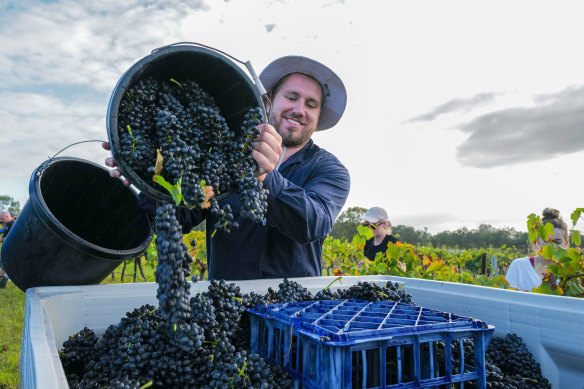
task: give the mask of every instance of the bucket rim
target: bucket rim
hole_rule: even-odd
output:
[[[219,59],[241,78],[249,82],[255,101],[262,111],[263,117],[267,118],[265,105],[252,79],[244,72],[243,67],[239,65],[227,55],[212,49],[187,42],[181,42],[156,49],[130,66],[122,75],[118,81],[113,91],[108,104],[106,123],[107,134],[111,152],[117,167],[125,178],[129,180],[136,188],[152,199],[175,204],[172,196],[162,188],[157,189],[149,184],[143,179],[127,164],[120,151],[120,138],[118,132],[118,116],[120,103],[125,93],[145,70],[145,65],[149,65],[166,57],[174,55],[195,52]],[[217,201],[222,200],[233,193],[233,189],[214,196]],[[181,202],[180,207],[188,206]]]
[[[117,250],[100,246],[86,240],[74,233],[58,220],[47,205],[42,194],[40,186],[40,180],[44,172],[50,167],[56,163],[68,161],[72,161],[84,163],[100,170],[109,175],[109,169],[96,163],[82,158],[66,156],[62,156],[47,159],[33,171],[29,184],[29,196],[32,206],[42,223],[66,243],[76,248],[85,254],[93,256],[106,254],[109,260],[122,262],[129,259],[137,257],[141,253],[145,251],[152,241],[154,234],[154,229],[150,220],[146,217],[144,218],[149,230],[148,237],[139,245],[133,249]],[[134,188],[123,186],[129,190],[132,196],[138,201],[136,190]],[[115,183],[112,185],[124,185],[119,179],[111,178]],[[51,225],[58,227],[55,229],[51,228]]]

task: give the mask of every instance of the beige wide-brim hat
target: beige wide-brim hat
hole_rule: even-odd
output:
[[[261,73],[259,78],[266,91],[271,91],[281,78],[292,73],[300,73],[308,75],[314,78],[321,84],[325,97],[324,104],[322,108],[320,118],[317,127],[317,131],[329,129],[335,125],[340,119],[346,107],[347,96],[345,87],[341,80],[331,69],[319,62],[309,58],[301,56],[286,56],[277,59],[270,63]]]

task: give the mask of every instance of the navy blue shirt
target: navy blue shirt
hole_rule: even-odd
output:
[[[238,216],[240,207],[239,194],[234,194],[219,202],[220,208],[226,203],[230,204],[239,227],[228,233],[218,230],[212,238],[216,217],[209,212],[177,208],[177,216],[183,227],[183,232],[187,233],[206,217],[207,258],[209,279],[239,280],[244,279],[321,276],[322,272],[321,260],[323,242],[330,231],[348,196],[350,184],[349,172],[335,156],[316,145],[310,140],[304,147],[289,158],[275,171],[268,173],[264,181],[264,186],[269,192],[266,224],[256,223]]]

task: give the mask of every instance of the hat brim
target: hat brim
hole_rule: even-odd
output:
[[[320,83],[325,95],[325,99],[324,103],[316,130],[318,131],[328,129],[334,126],[340,119],[344,112],[346,106],[347,96],[344,85],[339,77],[330,69],[319,62],[303,56],[286,56],[277,59],[270,63],[261,73],[259,78],[266,91],[271,91],[274,86],[285,76],[294,73],[300,73],[308,75],[315,79]]]
[[[379,221],[383,219],[373,217],[371,216],[364,216],[363,219],[365,222],[374,223],[378,222]]]

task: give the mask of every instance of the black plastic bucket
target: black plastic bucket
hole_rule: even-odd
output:
[[[146,250],[152,239],[152,227],[147,217],[139,211],[137,194],[117,179],[111,178],[106,168],[82,159],[61,156],[45,162],[33,172],[29,185],[29,198],[2,246],[0,255],[3,267],[14,284],[24,291],[30,287],[44,286],[97,284],[107,277],[115,268],[125,260],[137,257]]]
[[[129,165],[121,155],[120,137],[118,133],[118,117],[119,107],[125,92],[140,80],[150,77],[167,82],[170,78],[186,80],[193,80],[213,98],[229,128],[239,128],[245,115],[250,108],[260,107],[265,115],[265,110],[261,95],[251,78],[237,65],[228,57],[215,50],[192,43],[178,43],[155,50],[136,63],[126,71],[118,82],[110,99],[107,115],[107,132],[112,154],[120,171],[141,191],[151,198],[163,201],[172,202],[172,197],[161,186],[159,190],[145,182]]]

